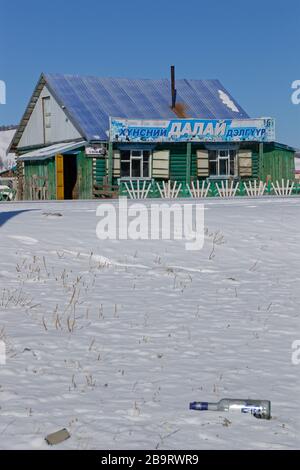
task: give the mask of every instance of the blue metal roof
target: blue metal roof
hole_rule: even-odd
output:
[[[171,88],[170,81],[166,79],[139,79],[84,77],[79,76],[55,74],[43,74],[45,79],[51,91],[61,105],[64,106],[73,123],[86,140],[107,140],[107,132],[109,128],[109,117],[148,119],[174,119],[177,115],[170,109],[171,99]],[[218,80],[198,80],[178,79],[176,83],[177,96],[175,102],[183,104],[186,116],[192,118],[241,119],[250,117],[245,112]]]

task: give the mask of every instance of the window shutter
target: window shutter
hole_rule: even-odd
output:
[[[113,153],[113,176],[116,177],[120,177],[120,151],[116,150]]]
[[[157,178],[169,178],[169,165],[170,151],[168,150],[163,150],[161,151],[153,151],[152,172],[152,177]]]
[[[206,150],[197,150],[197,173],[198,177],[208,177],[209,175],[209,166],[208,151]]]
[[[248,150],[239,150],[238,154],[238,158],[239,176],[244,177],[251,177],[252,175],[252,152]]]
[[[113,176],[116,177],[120,177],[120,151],[118,150],[114,150],[113,153]],[[109,161],[109,157],[107,154],[106,161],[106,171],[108,175],[108,167]]]

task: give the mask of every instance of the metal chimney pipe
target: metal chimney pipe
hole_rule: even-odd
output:
[[[176,105],[176,96],[175,79],[175,66],[173,65],[171,65],[171,92],[172,106],[171,104],[172,109],[174,109]]]

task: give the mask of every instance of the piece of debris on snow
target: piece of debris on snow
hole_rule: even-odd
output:
[[[43,212],[43,214],[42,215],[54,217],[61,217],[62,215],[61,213],[57,212]]]
[[[222,423],[222,424],[224,427],[228,427],[231,423],[231,421],[226,418],[225,417]]]
[[[60,443],[66,440],[71,437],[67,429],[65,428],[62,429],[56,432],[50,434],[46,436],[45,441],[50,445],[55,445]]]

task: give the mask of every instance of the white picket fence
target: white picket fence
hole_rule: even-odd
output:
[[[134,186],[133,181],[123,182],[130,199],[146,199],[149,195],[152,184],[148,181],[136,181]],[[168,180],[161,183],[155,182],[161,198],[173,199],[178,198],[182,187],[182,183]],[[185,185],[191,198],[207,198],[212,187],[211,182],[201,181],[197,180]],[[220,198],[232,198],[239,194],[238,191],[241,183],[228,180],[219,182],[214,183]],[[265,195],[266,193],[267,184],[261,181],[254,180],[252,181],[243,182],[244,189],[248,197],[259,197]],[[283,179],[280,181],[272,182],[271,185],[274,195],[279,196],[291,196],[295,185],[293,181]]]
[[[276,181],[276,184],[271,183],[272,187],[274,191],[277,196],[290,196],[294,187],[294,181],[290,186],[290,180],[288,180],[285,182],[282,178],[281,183],[281,187],[278,181]]]
[[[151,181],[150,183],[146,181],[141,181],[137,180],[136,183],[136,187],[134,187],[133,182],[129,180],[130,188],[129,187],[127,182],[124,183],[127,192],[131,200],[132,199],[145,199],[149,196],[148,195],[151,188]]]
[[[264,183],[261,181],[258,183],[255,179],[254,182],[249,181],[247,182],[248,183],[244,182],[244,187],[246,191],[248,197],[254,197],[261,196],[264,194],[266,187],[266,183]]]
[[[177,181],[172,182],[170,180],[166,183],[164,180],[161,188],[158,182],[157,184],[156,182],[161,198],[177,198],[181,189],[182,185],[181,182],[179,185]]]
[[[198,181],[197,179],[196,184],[193,182],[191,182],[191,185],[187,184],[187,188],[191,197],[194,198],[200,198],[207,197],[210,187],[210,183],[211,182],[207,183],[204,181],[201,182],[201,185],[199,179]]]
[[[221,186],[220,188],[217,182],[216,185],[216,186],[219,196],[223,198],[226,197],[235,197],[237,191],[239,187],[239,183],[234,183],[234,181],[229,182],[228,180],[227,180],[224,185],[224,181],[221,181]]]

